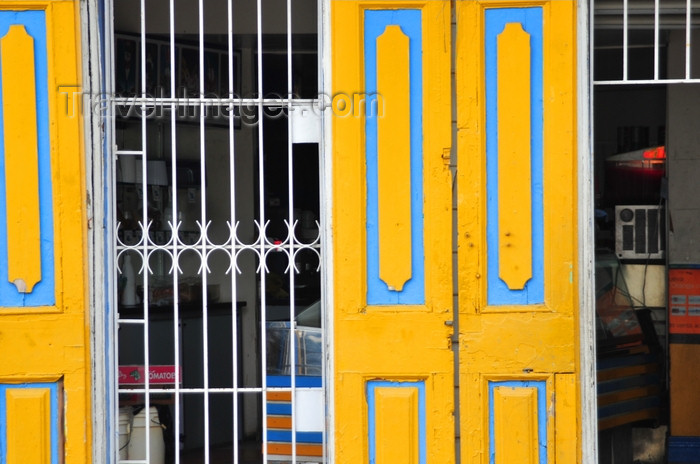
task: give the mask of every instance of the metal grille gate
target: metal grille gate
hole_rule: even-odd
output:
[[[325,462],[325,431],[322,236],[323,222],[321,115],[319,8],[316,1],[268,0],[247,1],[121,0],[113,3],[114,33],[109,35],[113,52],[112,101],[114,155],[115,293],[118,321],[119,463],[210,463]]]
[[[700,83],[700,69],[695,63],[700,59],[696,55],[694,44],[699,38],[695,31],[700,23],[700,3],[690,0],[593,0],[591,34],[594,50],[592,56],[594,60],[593,73],[595,85],[635,85],[689,83]]]

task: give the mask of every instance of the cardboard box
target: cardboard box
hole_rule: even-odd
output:
[[[700,436],[700,344],[669,344],[670,362],[670,433],[674,436]]]

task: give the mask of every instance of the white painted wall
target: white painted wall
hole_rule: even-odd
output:
[[[668,87],[668,164],[670,220],[672,224],[669,240],[669,264],[700,264],[700,196],[698,192],[698,180],[700,176],[700,84],[672,85]],[[685,67],[685,40],[684,31],[675,31],[671,34],[669,49],[669,74],[677,74]],[[698,63],[700,59],[700,46],[694,46],[691,62]],[[692,44],[700,44],[700,33],[695,32],[691,40]]]

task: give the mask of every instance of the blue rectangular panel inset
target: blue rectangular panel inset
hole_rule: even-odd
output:
[[[547,420],[546,381],[489,381],[488,392],[489,450],[489,464],[496,464],[495,448],[494,407],[494,390],[498,387],[523,388],[537,388],[537,394],[538,434],[539,464],[547,464]]]
[[[487,243],[488,305],[528,305],[544,303],[544,230],[543,207],[543,42],[542,7],[529,7],[527,8],[501,8],[487,9],[485,13],[485,33],[486,131],[487,209]],[[499,276],[498,143],[498,54],[497,43],[498,37],[508,23],[520,23],[524,31],[530,35],[531,53],[531,157],[532,239],[532,277],[522,290],[511,290]]]
[[[421,11],[417,9],[399,9],[397,10],[366,10],[364,18],[364,42],[365,90],[367,94],[366,135],[366,173],[367,194],[366,217],[367,251],[367,305],[417,305],[425,303],[423,227],[423,217],[422,106],[422,38]],[[409,37],[410,141],[411,221],[411,250],[412,256],[411,277],[400,292],[391,290],[379,277],[378,178],[377,97],[377,39],[389,25],[398,25],[403,33]]]
[[[322,432],[296,432],[296,443],[304,443],[323,444],[323,436]],[[267,435],[268,442],[292,443],[292,432],[287,430],[268,430]]]
[[[292,415],[292,407],[291,403],[266,403],[266,408],[267,414],[271,415],[290,416]]]
[[[31,294],[20,294],[14,285],[8,281],[7,216],[5,181],[5,164],[2,104],[2,95],[0,91],[0,307],[17,307],[50,306],[55,305],[55,286],[52,176],[50,150],[48,110],[48,87],[46,19],[45,11],[0,11],[0,37],[6,36],[11,25],[22,24],[34,41],[35,59],[35,76],[26,76],[35,79],[38,148],[41,257],[41,281],[36,284]],[[2,84],[0,77],[0,89]]]
[[[295,378],[295,386],[301,388],[322,387],[322,376],[296,375]],[[291,387],[291,376],[285,375],[266,375],[267,387],[279,387],[277,388]]]
[[[25,384],[0,384],[0,463],[7,463],[7,414],[6,391],[10,389],[48,389],[50,393],[50,422],[51,426],[50,439],[50,444],[51,448],[50,455],[50,464],[59,464],[59,408],[58,383],[27,383]]]
[[[418,401],[419,451],[419,464],[427,464],[426,419],[425,381],[412,382],[392,381],[383,381],[377,380],[367,382],[368,424],[369,464],[376,464],[376,449],[377,445],[376,440],[376,413],[377,415],[375,392],[376,388],[414,388],[418,390]]]

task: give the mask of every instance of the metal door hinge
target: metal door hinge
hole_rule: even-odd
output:
[[[451,148],[447,147],[449,148],[443,148],[443,153],[442,151],[441,157],[443,161],[444,164],[449,166],[451,161]]]

